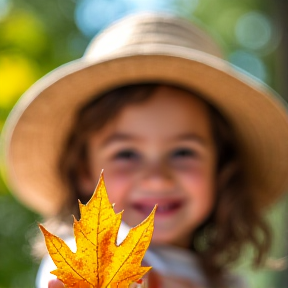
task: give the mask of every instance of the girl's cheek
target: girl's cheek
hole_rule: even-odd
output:
[[[115,171],[107,170],[107,172],[104,177],[105,177],[105,182],[110,201],[111,203],[115,203],[115,208],[116,212],[119,212],[125,208],[125,201],[131,193],[133,185],[132,184],[132,179],[130,175],[124,172]]]
[[[202,179],[207,177],[208,172],[205,166],[201,164],[197,163],[193,163],[189,164],[189,163],[185,165],[175,165],[171,168],[173,169],[175,174],[182,179],[186,181],[190,181],[192,182],[197,181],[201,181]]]
[[[171,166],[175,173],[187,181],[198,182],[206,181],[215,183],[214,182],[213,180],[215,176],[215,163],[214,157],[202,156],[204,157],[199,157],[195,159],[191,158],[191,159],[187,158],[189,159],[180,160],[172,162],[173,164]]]
[[[183,168],[175,170],[175,174],[178,180],[186,191],[190,191],[192,193],[196,193],[211,194],[214,189],[215,183],[215,179],[213,170],[208,167],[203,166],[199,165],[200,166],[195,166],[191,166],[181,167]]]

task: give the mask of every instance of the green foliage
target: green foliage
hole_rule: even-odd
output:
[[[74,49],[70,45],[78,36],[81,41],[85,40],[76,29],[73,19],[74,2],[70,1],[15,1],[13,3],[6,1],[8,13],[4,15],[0,14],[0,130],[12,107],[24,91],[42,76],[58,66],[82,55],[84,48]],[[1,178],[0,181],[0,288],[30,288],[35,286],[35,280],[38,264],[31,256],[31,248],[30,241],[38,231],[36,220],[41,219],[37,215],[28,210],[16,201],[9,193]],[[69,12],[70,18],[64,14]]]
[[[33,262],[31,255],[31,248],[29,241],[34,233],[37,225],[36,220],[38,217],[24,208],[24,207],[14,200],[10,194],[5,195],[0,195],[0,256],[0,288],[7,288],[9,287],[14,288],[30,288],[34,286],[35,278],[38,266],[36,262]]]

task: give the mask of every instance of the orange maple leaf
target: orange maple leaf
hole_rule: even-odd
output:
[[[85,288],[128,287],[131,283],[140,279],[152,267],[141,267],[141,262],[150,243],[152,236],[154,225],[154,218],[156,206],[148,217],[139,225],[130,229],[129,233],[121,244],[117,246],[116,241],[123,211],[117,214],[114,213],[113,207],[110,203],[107,194],[102,174],[101,174],[99,182],[89,202],[85,205],[79,203],[81,218],[78,222],[74,216],[74,232],[77,248],[76,253],[73,253],[63,240],[47,231],[42,225],[38,225],[44,235],[47,248],[49,253],[57,268],[57,269],[51,272],[68,287],[74,288],[78,287]]]

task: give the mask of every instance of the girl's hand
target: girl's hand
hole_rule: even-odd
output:
[[[55,280],[50,280],[48,284],[48,288],[64,288],[64,284],[59,280],[57,279],[53,279]]]

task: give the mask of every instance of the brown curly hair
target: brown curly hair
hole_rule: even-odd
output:
[[[216,176],[218,180],[216,204],[210,216],[191,236],[191,249],[198,255],[208,279],[213,283],[212,287],[223,287],[223,274],[229,266],[239,259],[243,250],[247,244],[251,245],[255,252],[253,262],[256,266],[262,263],[265,255],[269,250],[271,239],[270,232],[267,224],[253,197],[254,193],[248,185],[237,147],[232,127],[227,123],[222,115],[210,104],[206,103],[210,112],[212,129],[218,157]],[[67,209],[62,210],[58,218],[66,219],[66,212],[78,215],[77,199],[85,203],[88,199],[83,198],[84,193],[82,193],[78,177],[82,173],[89,173],[88,168],[87,141],[92,132],[99,131],[127,105],[146,101],[161,84],[157,83],[143,83],[123,86],[105,93],[80,109],[75,119],[75,124],[68,138],[59,162],[60,173],[73,195]],[[198,93],[192,93],[202,98]],[[176,87],[180,89],[185,90],[184,88]]]

